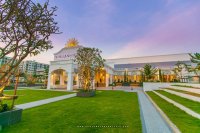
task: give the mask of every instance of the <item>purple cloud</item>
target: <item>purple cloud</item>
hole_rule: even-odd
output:
[[[156,17],[153,17],[153,23],[149,31],[143,36],[138,39],[134,40],[123,47],[123,48],[112,55],[108,58],[129,57],[137,56],[150,55],[166,54],[173,53],[181,53],[196,52],[200,51],[200,25],[199,27],[200,21],[200,6],[198,5],[187,9],[188,10],[180,10],[177,12],[173,12],[168,16],[163,15],[165,16],[156,15]],[[165,18],[163,20],[163,17],[167,17]],[[159,23],[155,21],[160,21]]]

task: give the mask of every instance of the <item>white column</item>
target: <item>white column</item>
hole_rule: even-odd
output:
[[[60,74],[60,85],[64,85],[64,79],[63,74]]]
[[[77,86],[78,90],[80,88],[79,77],[77,73],[77,75]]]
[[[113,82],[113,75],[110,75],[110,84],[114,83]]]
[[[106,74],[106,87],[110,86],[109,85],[109,74]]]
[[[68,72],[68,76],[67,87],[67,91],[72,91],[73,89],[73,73],[72,72]]]
[[[48,73],[48,78],[47,89],[50,90],[51,82],[51,73]]]
[[[95,78],[92,82],[92,87],[94,88],[91,88],[95,90]]]

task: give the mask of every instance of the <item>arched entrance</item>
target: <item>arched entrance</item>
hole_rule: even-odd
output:
[[[50,81],[51,85],[50,83],[50,88],[55,89],[67,89],[68,81],[69,80],[68,73],[66,70],[62,69],[57,69],[51,72],[51,77]],[[76,73],[72,73],[73,83],[73,89],[79,88],[78,87],[78,75]]]
[[[51,80],[50,78],[51,82],[50,81],[51,85],[51,88],[56,89],[66,89],[67,87],[67,81],[68,77],[67,76],[67,72],[65,70],[61,69],[56,69],[58,70],[55,70],[51,72]]]

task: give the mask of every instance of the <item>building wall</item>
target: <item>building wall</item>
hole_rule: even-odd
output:
[[[139,63],[146,63],[161,62],[177,61],[189,61],[190,59],[190,55],[189,57],[188,53],[184,53],[182,54],[178,54],[162,55],[150,56],[136,57],[126,58],[110,59],[106,59],[106,64],[114,68],[114,65],[117,64],[124,64]]]
[[[36,74],[37,76],[37,72],[41,72],[41,70],[46,70],[44,69],[49,68],[49,65],[48,64],[40,63],[35,61],[27,60],[29,61],[24,61],[20,64],[20,68],[22,72],[30,74]]]

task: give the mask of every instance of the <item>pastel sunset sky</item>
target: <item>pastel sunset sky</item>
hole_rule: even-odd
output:
[[[59,51],[65,44],[69,38],[77,38],[81,45],[91,47],[96,47],[102,50],[104,58],[118,58],[140,56],[156,55],[181,53],[200,52],[200,0],[50,0],[51,6],[57,6],[58,8],[56,20],[62,34],[54,35],[51,37],[54,47],[53,49],[34,57],[28,58],[26,59],[36,60],[40,62],[48,63],[53,60],[53,54]],[[43,2],[43,0],[34,0],[38,2]]]

